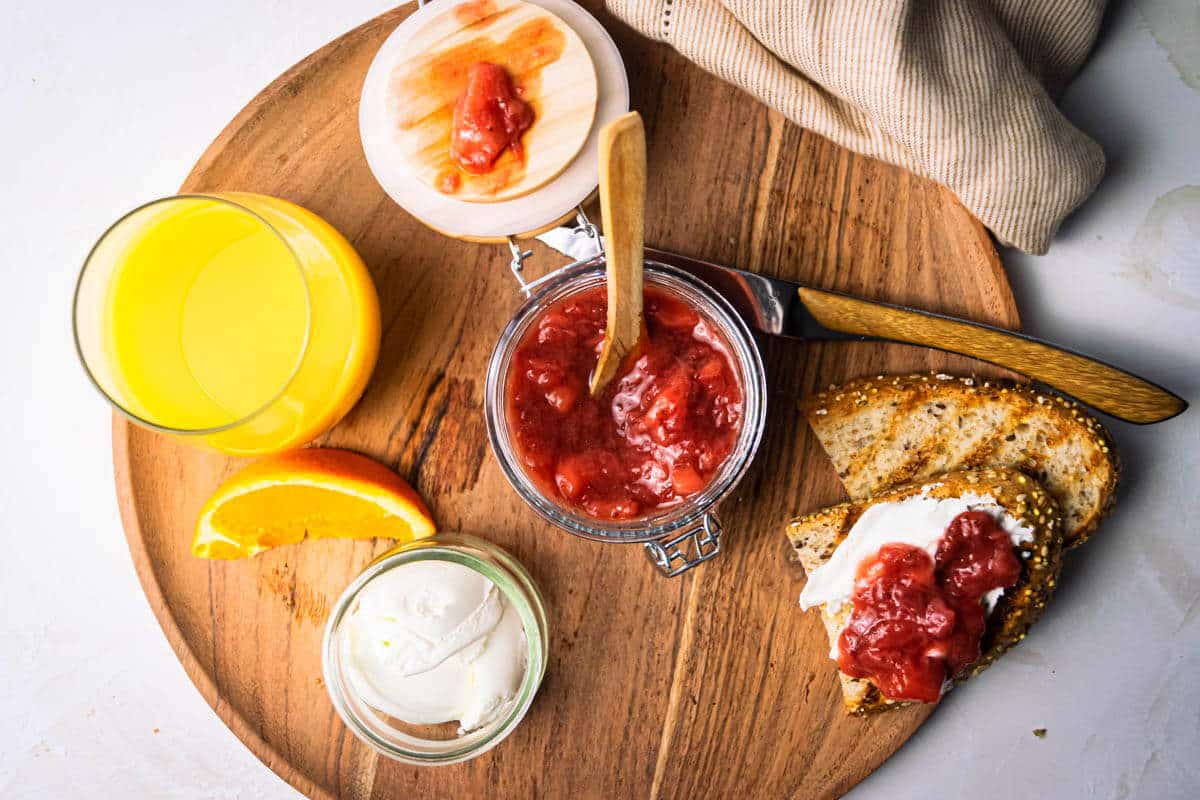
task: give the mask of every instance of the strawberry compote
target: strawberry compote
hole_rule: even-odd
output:
[[[469,67],[467,88],[454,107],[451,140],[451,156],[466,172],[480,175],[491,170],[504,150],[511,149],[520,161],[524,158],[520,137],[532,125],[534,116],[532,107],[520,97],[507,71],[501,66],[486,62],[477,62]]]
[[[515,352],[508,378],[507,413],[518,456],[527,473],[544,492],[596,519],[628,520],[668,508],[705,489],[733,450],[743,419],[743,390],[728,347],[713,322],[679,297],[648,285],[643,296],[646,334],[638,351],[626,359],[617,375],[597,398],[588,394],[589,377],[597,362],[605,331],[607,300],[603,285],[568,297],[550,306],[534,322]]]
[[[838,667],[851,677],[870,678],[888,699],[934,702],[940,698],[944,683],[978,659],[986,623],[985,594],[1013,586],[1022,574],[1010,537],[987,512],[974,511],[961,514],[950,523],[937,548],[935,560],[924,550],[902,543],[885,544],[875,556],[864,560],[858,567],[853,598],[853,612],[838,641]]]

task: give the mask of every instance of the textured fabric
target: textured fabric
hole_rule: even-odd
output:
[[[1032,253],[1044,253],[1063,219],[1091,194],[1104,172],[1104,156],[1099,146],[1067,121],[1052,100],[1075,74],[1092,47],[1105,4],[1098,0],[606,0],[616,14],[645,35],[667,43],[706,70],[743,89],[797,123],[855,151],[894,163],[946,185],[1002,242]]]

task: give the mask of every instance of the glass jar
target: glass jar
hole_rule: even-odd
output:
[[[443,765],[469,760],[496,746],[514,730],[527,713],[544,677],[548,652],[548,624],[542,595],[526,569],[504,550],[487,541],[464,534],[447,533],[395,547],[378,557],[354,580],[337,601],[326,625],[322,655],[324,682],[333,705],[343,722],[358,738],[378,752],[398,761],[416,765]],[[525,670],[519,689],[504,712],[478,729],[464,732],[451,731],[452,724],[412,726],[370,706],[354,692],[343,659],[342,641],[345,621],[362,590],[380,576],[402,565],[429,560],[458,564],[478,572],[494,584],[520,616],[527,645]]]
[[[766,391],[765,372],[759,351],[750,330],[727,301],[706,284],[684,271],[650,260],[644,264],[644,282],[678,296],[711,320],[728,343],[744,394],[742,426],[732,452],[704,490],[671,507],[633,520],[602,520],[590,517],[548,495],[527,475],[516,454],[508,422],[507,405],[508,376],[513,356],[533,322],[550,306],[568,296],[602,285],[606,277],[603,255],[562,268],[524,287],[529,297],[505,329],[492,354],[486,378],[485,413],[491,446],[509,483],[536,513],[559,528],[580,537],[608,542],[643,543],[649,558],[666,575],[675,576],[719,553],[721,526],[713,508],[735,488],[751,463],[762,438],[766,416]]]

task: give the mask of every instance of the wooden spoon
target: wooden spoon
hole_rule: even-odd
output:
[[[646,151],[643,121],[638,112],[629,112],[606,125],[599,133],[599,188],[605,243],[607,291],[607,317],[605,337],[599,358],[591,377],[590,391],[593,396],[600,394],[628,355],[636,349],[643,335],[643,257],[644,212],[646,181]]]

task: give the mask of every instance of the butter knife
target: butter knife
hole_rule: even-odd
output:
[[[920,345],[983,360],[1025,375],[1117,419],[1138,424],[1162,422],[1183,412],[1189,406],[1180,396],[1148,380],[1101,361],[1033,337],[947,315],[855,297],[646,247],[646,260],[676,267],[698,278],[724,296],[750,326],[771,335],[808,340],[878,340]]]

